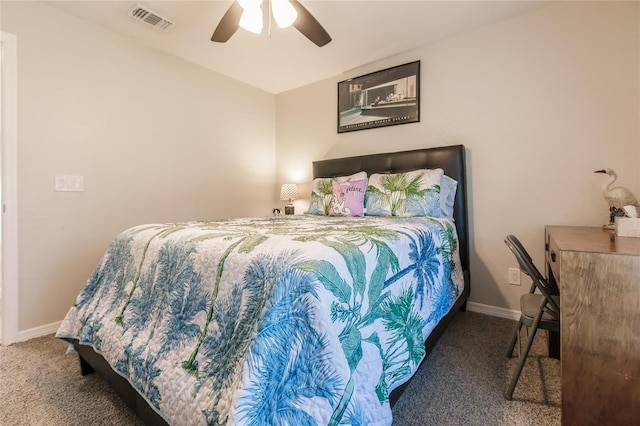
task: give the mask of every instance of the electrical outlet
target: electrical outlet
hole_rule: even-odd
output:
[[[516,268],[508,268],[508,283],[512,285],[521,285],[520,278],[520,269]]]

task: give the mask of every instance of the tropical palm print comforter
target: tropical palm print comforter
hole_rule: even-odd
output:
[[[144,225],[125,231],[113,241],[58,330],[57,337],[90,345],[124,376],[171,425],[229,424],[266,425],[391,425],[388,393],[411,376],[425,355],[423,341],[454,303],[463,286],[454,225],[445,219],[419,218],[343,218],[292,216],[268,218]]]

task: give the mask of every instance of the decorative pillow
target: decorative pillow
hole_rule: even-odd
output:
[[[440,192],[440,184],[443,173],[443,169],[421,169],[404,173],[392,174],[373,174],[369,179],[365,200],[366,214],[373,216],[426,216],[441,217]]]
[[[352,175],[333,178],[317,178],[313,180],[312,184],[311,199],[309,209],[305,212],[306,214],[323,215],[328,215],[333,195],[333,181],[344,182],[367,179],[367,173],[363,171]]]
[[[364,216],[364,198],[367,187],[367,179],[362,180],[342,182],[333,181],[333,196],[329,213],[332,216]]]
[[[448,218],[453,218],[453,209],[457,187],[457,181],[447,175],[443,175],[440,184],[440,195],[441,217]]]

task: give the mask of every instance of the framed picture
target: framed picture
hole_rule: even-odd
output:
[[[419,83],[420,71],[420,60],[349,79],[338,83],[338,122],[337,131],[340,133],[420,121],[420,87]]]

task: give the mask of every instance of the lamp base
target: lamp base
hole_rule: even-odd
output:
[[[285,215],[293,215],[295,210],[294,205],[292,204],[290,205],[285,205]]]

